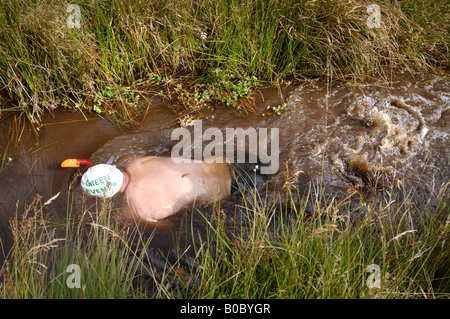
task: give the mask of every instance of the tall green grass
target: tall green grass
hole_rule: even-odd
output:
[[[416,207],[411,197],[399,202],[392,200],[361,205],[357,210],[350,208],[349,202],[332,200],[315,192],[298,205],[283,205],[281,201],[271,205],[258,195],[244,206],[250,218],[250,225],[234,236],[227,236],[225,227],[218,227],[212,231],[216,240],[214,248],[203,251],[200,263],[204,269],[198,275],[202,284],[195,290],[176,290],[176,297],[222,298],[416,298],[448,298],[450,291],[450,274],[448,266],[448,240],[450,218],[447,184],[437,196],[432,210],[427,211],[426,207]],[[286,204],[293,204],[297,195],[288,191]],[[313,212],[306,212],[306,201],[312,201]],[[295,207],[287,212],[288,206]]]
[[[130,247],[131,243],[124,240],[125,235],[112,220],[111,215],[112,209],[110,203],[103,202],[100,209],[90,214],[87,208],[83,215],[77,217],[68,215],[66,220],[54,219],[44,215],[48,202],[42,203],[40,196],[36,196],[33,201],[22,214],[11,221],[11,228],[13,233],[14,245],[0,271],[0,298],[24,299],[49,298],[54,299],[81,298],[85,299],[102,298],[140,298],[143,294],[136,289],[136,274],[138,269],[142,270],[143,265],[135,262],[138,258],[143,259],[142,255],[138,256]],[[141,242],[133,245],[146,247],[147,243]]]
[[[388,79],[391,71],[417,68],[428,70],[437,66],[448,66],[448,24],[449,18],[446,1],[377,1],[381,11],[380,28],[367,28],[368,8],[372,1],[247,0],[243,1],[210,0],[202,1],[161,0],[157,1],[127,0],[123,1],[4,0],[0,4],[0,89],[13,103],[1,108],[23,112],[32,121],[38,123],[43,112],[61,107],[83,111],[94,111],[124,125],[131,125],[139,112],[137,100],[146,91],[161,94],[189,110],[202,108],[210,102],[221,102],[236,108],[246,108],[239,100],[253,91],[257,85],[279,83],[311,76],[327,76],[333,79],[350,78],[360,80],[375,76]],[[79,5],[81,12],[81,27],[71,29],[66,25],[70,12],[66,12],[69,3]]]
[[[350,193],[348,198],[339,200],[325,196],[319,186],[308,194],[300,194],[288,188],[279,200],[269,201],[263,192],[257,192],[243,197],[242,204],[237,207],[243,215],[235,219],[236,225],[230,229],[235,214],[226,214],[218,202],[211,215],[195,208],[193,214],[203,215],[209,227],[194,249],[191,262],[182,267],[168,264],[162,272],[151,264],[147,249],[152,238],[129,236],[137,229],[118,227],[111,217],[114,212],[110,202],[101,202],[96,210],[91,207],[75,220],[70,217],[61,223],[43,216],[46,204],[37,199],[27,208],[22,217],[17,217],[11,224],[14,236],[14,245],[6,262],[0,269],[0,297],[6,298],[268,298],[446,298],[450,296],[449,248],[448,237],[450,224],[448,183],[427,198],[417,198],[416,194],[406,193],[400,201],[391,190],[383,200],[362,203],[356,207],[348,201],[359,193]],[[67,267],[72,264],[78,265],[81,271],[80,288],[68,287],[71,273]],[[180,260],[184,258],[185,251],[179,251]]]

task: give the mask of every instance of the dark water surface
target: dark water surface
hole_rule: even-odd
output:
[[[275,197],[288,179],[301,192],[307,192],[311,183],[321,182],[326,193],[332,196],[342,197],[347,195],[349,188],[367,189],[394,182],[409,185],[419,192],[429,193],[440,189],[441,185],[449,181],[450,82],[447,77],[397,74],[390,84],[379,82],[364,86],[347,84],[330,87],[319,81],[313,81],[281,93],[278,89],[265,89],[255,95],[255,106],[260,112],[242,119],[229,110],[221,109],[202,120],[203,129],[218,128],[225,133],[226,128],[279,128],[279,168],[276,173],[267,176],[268,197]],[[17,133],[21,139],[7,143],[10,127],[8,119],[2,121],[0,150],[5,159],[0,178],[0,234],[3,246],[7,249],[11,244],[11,234],[9,230],[9,219],[21,212],[37,192],[46,200],[59,193],[59,197],[47,208],[49,213],[62,217],[66,216],[69,184],[77,172],[83,172],[86,168],[64,169],[59,166],[65,158],[86,158],[95,163],[105,162],[114,154],[116,166],[123,169],[134,157],[149,155],[169,156],[176,141],[170,139],[172,130],[180,125],[180,118],[166,109],[161,99],[152,98],[141,126],[132,131],[120,129],[107,120],[81,114],[58,111],[46,117],[39,133],[39,144],[29,128]],[[159,249],[174,256],[173,248],[176,241],[184,247],[189,247],[193,234],[203,235],[206,225],[205,217],[188,209],[170,218],[164,226],[156,229],[148,225],[153,234],[151,247],[155,252]],[[235,215],[237,198],[233,197],[224,201],[222,208],[226,214]],[[73,187],[75,211],[84,204],[77,179]],[[199,206],[207,215],[211,208]],[[280,110],[280,115],[264,115]],[[190,118],[184,118],[182,124],[189,123]],[[154,263],[164,262],[155,258]]]

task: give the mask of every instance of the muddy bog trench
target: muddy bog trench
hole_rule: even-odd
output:
[[[227,128],[279,130],[278,147],[269,143],[268,150],[274,149],[279,168],[267,177],[264,187],[268,197],[276,198],[288,179],[299,193],[308,192],[311,185],[320,182],[327,196],[341,198],[348,195],[349,188],[369,189],[376,184],[401,182],[418,193],[429,194],[437,191],[449,180],[450,82],[448,76],[399,74],[394,75],[391,83],[375,82],[364,85],[355,85],[348,83],[330,86],[317,79],[281,92],[276,88],[265,88],[255,94],[254,103],[259,112],[240,118],[227,108],[219,108],[212,114],[201,118],[202,130],[217,128],[225,133]],[[130,131],[116,126],[107,119],[59,110],[45,115],[38,139],[26,124],[11,138],[11,118],[5,118],[1,123],[0,152],[4,158],[0,178],[0,233],[3,249],[6,253],[12,244],[10,219],[21,213],[37,193],[45,201],[60,193],[45,209],[48,214],[64,218],[67,213],[69,187],[73,198],[73,211],[80,209],[82,193],[79,184],[80,174],[87,168],[60,168],[61,162],[68,158],[88,158],[94,163],[105,163],[113,155],[116,167],[123,169],[133,158],[147,155],[170,156],[172,148],[178,141],[170,139],[172,131],[181,125],[179,116],[168,110],[162,98],[154,97],[147,100],[140,99],[147,111],[140,126]],[[205,217],[190,210],[183,211],[169,218],[167,227],[152,229],[153,237],[150,248],[156,251],[175,256],[174,237],[191,239],[186,234],[201,234],[205,229]],[[227,216],[234,217],[239,198],[234,195],[223,202],[222,209]],[[188,229],[185,224],[195,228],[195,233]],[[187,130],[193,131],[193,126],[186,125]],[[164,260],[155,258],[156,265]],[[189,124],[189,119],[185,118],[182,123]],[[374,200],[369,195],[366,200]]]

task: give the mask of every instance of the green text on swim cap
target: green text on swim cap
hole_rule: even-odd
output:
[[[110,176],[108,174],[104,176],[103,176],[91,181],[86,181],[85,185],[90,187],[93,186],[97,186],[101,185],[110,180]],[[115,186],[115,183],[114,184]]]
[[[107,188],[109,187],[102,187],[104,188],[94,189],[85,189],[85,192],[88,194],[94,195],[98,194],[102,194],[109,189]],[[113,188],[116,184],[117,183],[111,183],[111,187]]]

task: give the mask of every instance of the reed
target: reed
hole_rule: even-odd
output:
[[[277,298],[323,298],[327,299],[344,298],[449,298],[448,244],[447,240],[450,220],[447,184],[435,195],[433,209],[428,206],[418,206],[411,196],[401,201],[394,201],[391,193],[386,200],[369,204],[363,203],[355,209],[345,200],[330,199],[319,193],[319,188],[298,201],[297,194],[288,191],[284,200],[271,204],[264,198],[257,196],[243,207],[244,212],[249,218],[249,223],[238,232],[230,235],[224,227],[215,227],[213,234],[215,248],[198,252],[202,271],[197,274],[201,284],[194,289],[176,290],[174,297],[192,298]],[[224,225],[219,221],[216,225]]]
[[[373,77],[388,79],[394,70],[429,70],[448,66],[448,19],[447,1],[378,1],[381,17],[379,26],[371,28],[367,24],[370,14],[367,7],[373,3],[367,0],[356,1],[262,0],[229,1],[221,0],[194,1],[166,0],[152,1],[128,0],[122,1],[4,0],[0,5],[0,83],[3,98],[2,115],[16,111],[38,125],[42,114],[60,107],[83,112],[92,112],[111,118],[114,122],[128,127],[132,126],[141,109],[137,100],[145,94],[161,94],[182,107],[175,109],[191,112],[216,103],[226,104],[240,112],[251,111],[242,100],[260,85],[274,85],[299,80],[305,77],[329,77],[333,80],[348,79],[359,81]],[[67,12],[69,5],[79,5],[81,18],[79,28],[69,28],[67,22],[73,12]]]
[[[142,270],[144,266],[135,260],[143,260],[145,256],[139,255],[130,247],[130,232],[123,231],[112,221],[111,214],[113,210],[110,203],[103,202],[95,213],[89,213],[87,209],[81,216],[72,216],[68,214],[65,220],[50,218],[44,214],[45,209],[49,202],[43,204],[40,196],[36,196],[32,203],[28,205],[24,212],[11,221],[14,243],[0,272],[0,297],[11,299],[83,299],[112,298],[121,299],[142,297],[141,292],[137,290],[136,276],[137,270]],[[149,243],[139,242],[133,247],[145,247]]]
[[[313,187],[308,194],[299,194],[295,189],[287,188],[277,200],[271,200],[261,191],[245,196],[238,207],[238,218],[224,212],[219,202],[215,204],[212,215],[194,206],[193,213],[203,215],[208,226],[205,237],[194,248],[194,256],[190,267],[167,264],[162,271],[152,264],[148,248],[152,238],[144,238],[137,228],[119,227],[111,217],[115,211],[110,202],[100,202],[97,208],[91,206],[75,219],[68,208],[68,215],[65,221],[50,219],[44,215],[46,204],[38,197],[28,206],[23,214],[12,220],[11,227],[14,237],[14,245],[0,271],[0,298],[171,298],[259,298],[264,299],[297,298],[448,298],[450,273],[448,266],[449,201],[448,183],[425,198],[406,192],[400,198],[392,191],[388,191],[383,199],[351,205],[349,198],[361,196],[355,190],[347,199],[338,200],[325,195],[321,187]],[[78,265],[81,275],[78,288],[74,284],[68,265]],[[236,226],[230,232],[230,220],[235,218]],[[179,262],[184,258],[185,251],[180,247]]]

